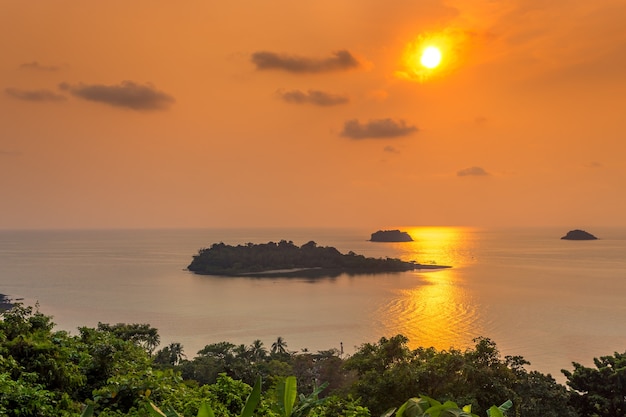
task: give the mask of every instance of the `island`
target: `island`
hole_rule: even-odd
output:
[[[561,239],[566,240],[595,240],[598,238],[593,235],[583,230],[576,229],[568,232],[565,236],[561,237]]]
[[[242,245],[233,246],[222,243],[216,243],[207,248],[200,249],[186,269],[197,274],[228,276],[303,276],[312,277],[337,276],[342,273],[357,274],[396,272],[415,270],[449,268],[449,266],[442,266],[434,264],[420,264],[413,261],[409,262],[394,258],[367,258],[362,255],[358,255],[351,251],[347,254],[340,253],[336,248],[319,246],[313,240],[299,247],[291,241],[282,240],[278,243],[272,242],[260,244],[249,243]]]
[[[413,241],[412,237],[406,232],[398,230],[380,230],[371,234],[370,241],[375,242],[409,242]]]

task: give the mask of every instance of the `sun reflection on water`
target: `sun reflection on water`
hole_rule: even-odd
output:
[[[474,262],[473,253],[475,245],[476,234],[473,233],[474,229],[465,227],[412,227],[408,228],[402,228],[412,237],[413,242],[398,243],[394,244],[396,249],[400,254],[402,260],[414,260],[420,263],[426,264],[430,263],[435,264],[452,266],[458,268]]]
[[[473,254],[476,243],[472,229],[449,227],[420,227],[401,229],[408,232],[415,241],[407,243],[395,244],[403,260],[414,260],[418,262],[452,266],[448,269],[415,272],[415,285],[410,287],[397,290],[397,296],[381,309],[381,314],[385,319],[389,334],[402,334],[408,337],[411,349],[420,346],[447,349],[451,347],[462,349],[472,346],[472,339],[481,335],[482,329],[481,320],[476,303],[472,298],[459,271],[474,262]]]

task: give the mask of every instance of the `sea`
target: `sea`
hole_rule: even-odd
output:
[[[394,243],[370,242],[371,230],[352,228],[244,228],[117,230],[0,230],[0,293],[53,317],[55,329],[77,334],[80,327],[95,327],[99,323],[146,323],[158,329],[162,347],[177,341],[191,360],[205,345],[224,341],[248,345],[259,338],[267,348],[280,336],[294,352],[336,349],[346,358],[361,346],[400,334],[407,336],[411,348],[431,346],[441,350],[472,348],[475,338],[486,337],[495,342],[502,356],[519,354],[531,363],[527,368],[551,375],[560,383],[566,383],[561,369],[573,370],[573,362],[593,367],[593,358],[626,352],[626,228],[601,228],[586,230],[599,238],[593,241],[572,241],[559,239],[569,230],[558,228],[492,229],[463,227],[394,227],[410,234],[414,242]],[[186,269],[197,251],[219,242],[232,245],[283,241],[301,245],[313,240],[319,246],[333,246],[343,253],[351,251],[368,257],[389,258],[450,267],[395,273],[349,275],[321,278],[224,277],[196,275]]]

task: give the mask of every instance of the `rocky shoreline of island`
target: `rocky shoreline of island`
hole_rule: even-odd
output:
[[[278,243],[272,242],[260,244],[249,243],[235,246],[220,243],[216,243],[207,248],[200,249],[186,269],[192,272],[203,275],[273,277],[320,277],[337,276],[344,273],[351,274],[368,274],[409,271],[414,270],[430,270],[450,268],[450,266],[431,264],[423,264],[413,261],[405,261],[395,258],[372,258],[350,252],[344,255],[333,247],[318,246],[315,242],[311,241],[301,246],[297,246],[291,241],[282,240]]]

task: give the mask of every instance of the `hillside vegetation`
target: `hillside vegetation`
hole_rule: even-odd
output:
[[[474,347],[466,350],[424,348],[408,349],[408,338],[398,335],[358,346],[354,355],[345,355],[336,349],[314,352],[289,350],[286,340],[280,337],[267,346],[261,341],[237,345],[225,341],[208,344],[193,357],[186,357],[181,343],[172,343],[159,349],[159,332],[147,324],[98,324],[96,328],[80,327],[76,335],[56,330],[51,317],[18,303],[0,314],[0,415],[10,417],[55,417],[86,416],[114,417],[167,416],[355,417],[466,416],[504,415],[519,417],[612,417],[625,415],[626,381],[626,353],[595,359],[595,369],[573,363],[573,371],[564,371],[571,389],[559,384],[549,375],[526,370],[528,363],[520,356],[501,357],[495,343],[487,338],[477,338]],[[169,412],[160,414],[155,407]]]

